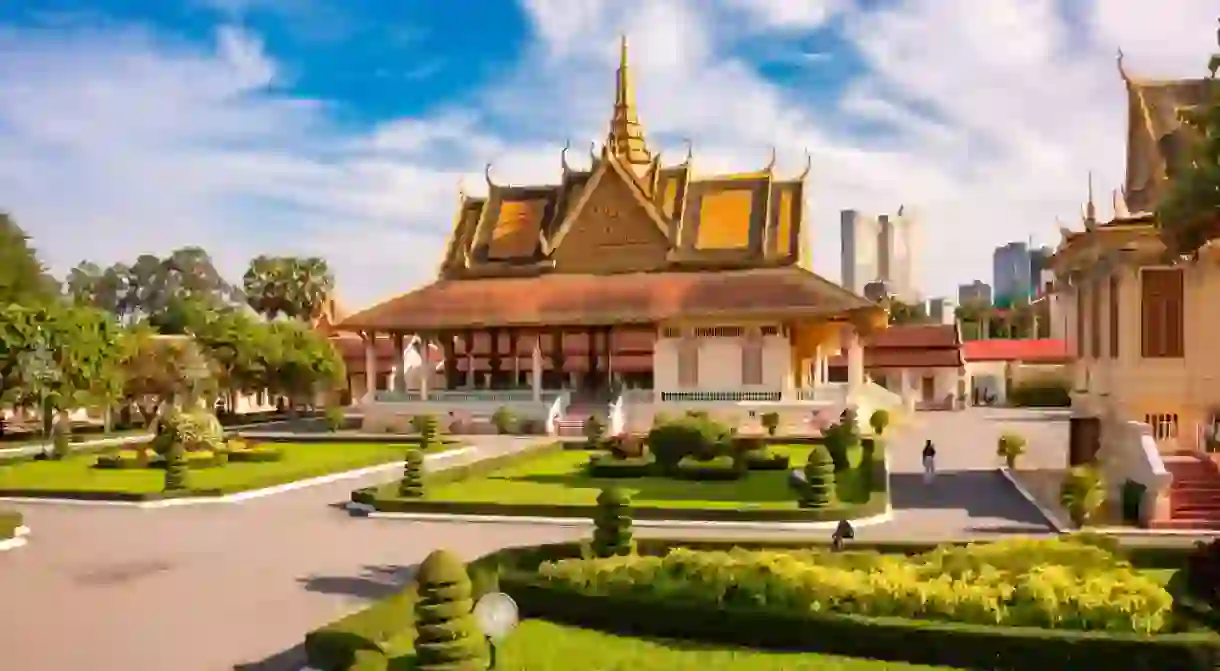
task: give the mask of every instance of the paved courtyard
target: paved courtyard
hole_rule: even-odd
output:
[[[430,550],[444,545],[470,558],[503,546],[560,540],[584,534],[579,528],[529,525],[429,523],[350,518],[340,507],[355,486],[389,479],[383,474],[305,489],[243,503],[155,509],[20,504],[33,531],[29,546],[0,555],[0,670],[45,671],[85,668],[101,671],[220,671],[226,669],[295,670],[301,665],[299,645],[303,633],[400,586]],[[1065,422],[1012,410],[920,414],[916,423],[902,429],[893,442],[895,521],[859,531],[858,538],[959,538],[1047,531],[1038,513],[993,474],[995,440],[1006,426],[1016,426],[1031,439],[1031,451],[1064,444]],[[919,452],[926,437],[936,441],[942,474],[930,488],[919,480]],[[476,457],[517,449],[520,439],[480,439]],[[757,532],[685,529],[647,532],[686,536],[761,535]]]

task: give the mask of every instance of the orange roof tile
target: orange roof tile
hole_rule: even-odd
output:
[[[856,311],[879,309],[877,305],[795,265],[777,268],[712,271],[629,273],[611,275],[545,274],[533,277],[505,277],[438,281],[350,316],[339,325],[342,330],[413,331],[457,330],[465,328],[571,326],[629,323],[651,323],[681,317],[745,317],[781,314],[796,317],[829,317]]]

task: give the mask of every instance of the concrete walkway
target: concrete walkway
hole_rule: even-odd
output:
[[[342,507],[355,487],[391,479],[382,473],[231,505],[152,510],[17,504],[32,531],[28,546],[0,555],[0,669],[51,671],[80,668],[133,671],[218,671],[232,668],[267,671],[296,671],[303,663],[299,646],[304,633],[401,586],[429,551],[444,546],[470,558],[506,546],[573,539],[588,534],[583,529],[545,526],[352,519]],[[1021,531],[1045,532],[1034,511],[991,473],[1000,426],[993,417],[975,412],[920,414],[920,425],[904,429],[893,442],[895,522],[861,530],[857,538],[965,538]],[[918,482],[919,450],[925,435],[937,442],[943,474],[930,489]],[[515,450],[535,440],[489,436],[471,440],[477,449],[455,461],[483,458]],[[648,529],[641,535],[759,537],[759,532]]]

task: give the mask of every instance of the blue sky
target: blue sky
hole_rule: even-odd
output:
[[[777,0],[526,0],[516,3],[481,0],[29,0],[0,4],[0,203],[29,231],[45,258],[60,272],[83,259],[106,263],[188,244],[204,245],[235,279],[255,253],[323,254],[336,270],[341,300],[356,307],[431,279],[452,220],[459,182],[472,194],[483,191],[483,164],[492,161],[497,182],[525,183],[554,181],[564,140],[580,148],[603,136],[612,100],[618,33],[629,35],[641,116],[651,144],[678,159],[685,136],[694,140],[696,170],[749,170],[764,165],[774,144],[783,170],[798,171],[807,147],[814,158],[808,211],[816,271],[838,279],[839,209],[892,212],[902,205],[921,220],[919,279],[929,294],[952,293],[957,283],[990,276],[991,249],[1012,239],[1056,243],[1056,219],[1076,223],[1092,170],[1103,214],[1123,171],[1125,96],[1114,65],[1115,48],[1123,46],[1130,69],[1149,76],[1196,76],[1215,47],[1215,0]]]

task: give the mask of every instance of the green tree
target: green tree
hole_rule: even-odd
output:
[[[1162,237],[1171,252],[1180,255],[1192,254],[1208,241],[1220,235],[1220,85],[1216,81],[1217,72],[1220,68],[1220,52],[1211,56],[1208,64],[1209,76],[1208,97],[1202,104],[1181,110],[1179,114],[1191,143],[1189,149],[1176,159],[1178,164],[1166,167],[1172,179],[1168,190],[1156,211]],[[1220,46],[1220,31],[1216,38]]]
[[[593,536],[592,549],[597,557],[606,557],[631,554],[634,549],[631,510],[631,500],[628,493],[618,488],[608,488],[602,490],[597,499],[597,506],[594,518],[595,528]]]
[[[122,364],[123,376],[123,396],[137,407],[145,419],[147,425],[152,426],[159,415],[169,408],[191,405],[210,391],[215,383],[212,366],[195,341],[189,337],[159,335],[146,326],[137,326],[128,332]]]
[[[317,257],[273,257],[264,255],[253,259],[243,277],[243,287],[247,302],[257,312],[270,319],[282,315],[295,320],[312,321],[321,315],[326,300],[334,291],[334,278],[325,260]]]
[[[893,325],[908,324],[916,324],[928,322],[928,316],[924,305],[920,304],[909,304],[897,299],[890,299],[885,303],[889,314],[889,323]]]
[[[801,492],[800,501],[800,506],[807,508],[823,508],[829,506],[833,500],[835,488],[835,465],[828,450],[822,446],[816,446],[809,454],[808,461],[804,469],[805,482]]]
[[[265,355],[267,359],[269,388],[290,399],[293,408],[313,403],[318,395],[339,389],[346,378],[344,362],[329,340],[306,324],[294,321],[277,321],[268,323],[269,335]]]
[[[403,497],[422,497],[425,492],[425,485],[423,476],[424,460],[423,450],[418,447],[412,447],[407,450],[405,458],[403,476],[399,484],[399,495]]]
[[[465,562],[448,550],[435,550],[423,561],[417,573],[418,595],[415,605],[416,637],[414,643],[417,668],[421,671],[473,671],[487,668],[488,652],[486,643],[473,616],[472,586]]]
[[[42,303],[54,299],[58,293],[57,283],[47,272],[45,267],[29,243],[29,238],[9,215],[0,211],[0,307],[11,303],[26,304]]]
[[[274,336],[269,325],[239,309],[225,309],[196,315],[188,326],[189,331],[213,365],[218,390],[227,396],[229,408],[235,407],[236,397],[238,393],[255,394],[271,386],[268,356],[278,352],[273,341]]]

